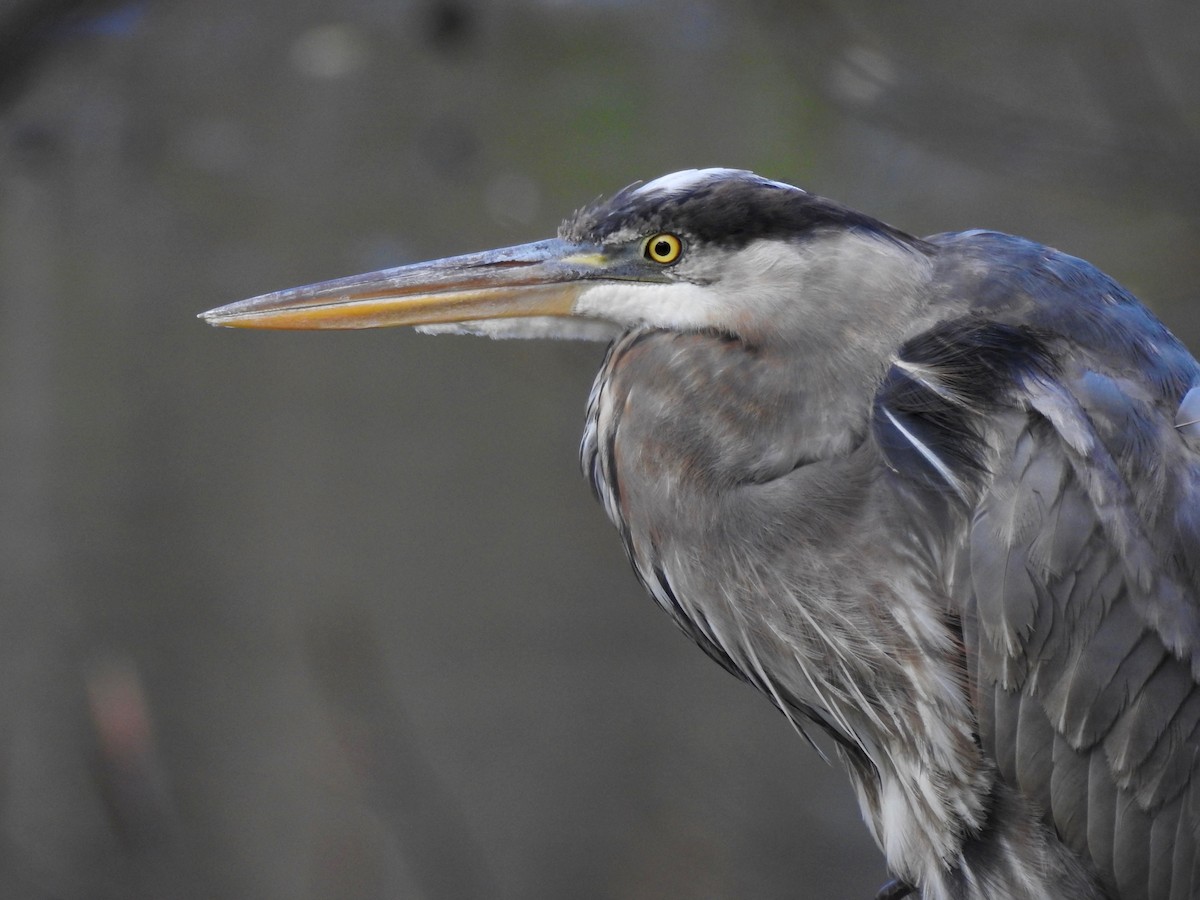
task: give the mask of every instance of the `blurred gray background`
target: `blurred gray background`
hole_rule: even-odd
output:
[[[1192,347],[1200,347],[1195,285],[1200,273],[1200,7],[1188,1],[935,3],[678,0],[222,0],[119,3],[76,0],[0,2],[0,896],[24,898],[868,898],[886,876],[843,776],[802,743],[763,699],[710,664],[642,594],[575,463],[586,395],[603,347],[423,337],[403,331],[308,334],[218,332],[195,320],[198,311],[248,295],[368,269],[548,236],[575,207],[636,180],[691,166],[742,166],[832,196],[918,234],[985,226],[1023,234],[1092,260],[1141,295]]]

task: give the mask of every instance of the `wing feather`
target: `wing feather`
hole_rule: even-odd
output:
[[[1194,791],[1190,790],[1181,794],[1178,824],[1174,835],[1172,861],[1172,880],[1170,900],[1194,900],[1194,889],[1200,884],[1196,877],[1195,866],[1197,860],[1195,822],[1195,798]]]
[[[1113,868],[1122,900],[1149,900],[1151,834],[1155,818],[1146,813],[1129,792],[1120,792],[1116,804],[1116,815],[1114,830]]]
[[[1087,847],[1087,802],[1089,778],[1089,754],[1077,750],[1061,735],[1056,735],[1054,740],[1053,767],[1051,774],[1051,799],[1050,810],[1060,836],[1067,845],[1077,852],[1085,852]],[[1029,703],[1036,703],[1030,698]]]
[[[1077,647],[1064,668],[1063,676],[1046,692],[1043,702],[1059,729],[1075,747],[1090,748],[1109,731],[1129,702],[1128,692],[1140,690],[1139,686],[1167,656],[1154,636],[1148,636],[1129,603],[1115,602],[1090,641]]]
[[[1117,793],[1109,766],[1103,754],[1092,752],[1089,759],[1088,808],[1088,850],[1093,864],[1102,873],[1113,872],[1114,833],[1116,824]]]
[[[1049,719],[1037,703],[1024,700],[1020,705],[1018,718],[1015,760],[1016,774],[1016,783],[1024,795],[1039,801],[1041,806],[1053,806],[1045,801],[1045,788],[1051,784],[1055,732]]]
[[[1169,898],[1171,894],[1172,871],[1175,840],[1180,816],[1181,797],[1176,797],[1174,801],[1164,807],[1154,819],[1149,840],[1149,896],[1154,897]]]
[[[1017,759],[1019,727],[1022,695],[996,684],[994,688],[993,703],[994,738],[991,748],[994,760],[1002,777],[1011,784],[1017,784]]]
[[[1200,429],[1193,427],[1200,405],[1200,367],[1144,309],[1109,282],[1113,291],[1073,310],[1025,307],[1020,325],[975,314],[942,325],[903,346],[876,399],[875,433],[889,467],[936,503],[962,512],[965,565],[957,565],[949,590],[962,606],[964,640],[981,744],[999,773],[1091,867],[1119,900],[1189,898],[1200,885],[1200,770]],[[939,467],[894,427],[897,422],[938,454]]]
[[[1182,706],[1197,689],[1189,668],[1174,658],[1166,657],[1130,702],[1129,706],[1105,738],[1104,748],[1118,783],[1125,789],[1140,787],[1148,778],[1143,770],[1155,747],[1166,738],[1167,731],[1176,723]]]

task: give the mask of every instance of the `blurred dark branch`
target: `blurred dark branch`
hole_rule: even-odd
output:
[[[127,0],[33,0],[19,4],[0,15],[0,114],[17,98],[34,76],[38,68],[50,57],[61,41],[78,31],[79,25],[91,18],[127,4]]]
[[[470,900],[500,896],[453,795],[413,739],[399,700],[389,689],[390,678],[380,648],[365,623],[343,617],[310,629],[308,644],[314,674],[362,788],[381,819],[391,828],[424,897]]]
[[[95,741],[96,780],[116,834],[131,857],[152,858],[171,845],[176,835],[176,821],[166,782],[166,773],[158,751],[148,702],[142,681],[130,657],[108,656],[96,662],[84,675],[90,718]]]
[[[117,895],[127,898],[187,897],[191,895],[180,836],[179,819],[169,788],[166,766],[160,752],[144,682],[131,656],[121,653],[103,655],[83,672],[89,717],[94,744],[93,772],[116,844],[107,859]]]
[[[24,829],[29,808],[12,803],[9,779],[0,779],[0,808],[10,820],[0,835],[0,897],[19,897],[34,900],[104,900],[192,896],[180,856],[178,820],[167,789],[165,768],[157,749],[149,707],[142,680],[128,655],[106,655],[82,673],[87,715],[86,737],[92,749],[91,773],[106,816],[104,823],[89,830],[89,841],[69,851],[62,845],[35,840]],[[85,821],[91,811],[81,803],[76,814]],[[10,770],[5,754],[0,754],[0,769]],[[52,807],[56,799],[45,798]]]

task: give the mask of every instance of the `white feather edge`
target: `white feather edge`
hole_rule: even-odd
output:
[[[662,194],[677,194],[691,190],[709,181],[724,178],[739,177],[803,193],[803,190],[792,185],[759,176],[750,171],[719,167],[695,169],[695,168],[682,170],[661,176],[637,188],[634,193],[639,195]]]
[[[436,335],[451,334],[482,336],[498,339],[550,339],[607,342],[621,335],[622,329],[618,324],[599,319],[574,317],[535,316],[531,317],[472,320],[460,322],[416,326],[419,333]]]

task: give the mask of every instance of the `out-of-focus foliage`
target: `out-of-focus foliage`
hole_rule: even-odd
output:
[[[1200,225],[1200,13],[1186,3],[733,2],[281,0],[21,1],[0,5],[0,895],[18,897],[538,898],[867,897],[885,876],[842,776],[797,740],[763,700],[710,664],[644,599],[575,466],[584,399],[602,348],[423,338],[409,333],[241,334],[204,328],[193,314],[246,295],[359,270],[546,236],[575,206],[632,181],[699,164],[749,167],[845,201],[916,233],[984,226],[1021,233],[1090,259],[1140,293],[1192,346],[1200,346],[1200,317],[1193,315]]]

